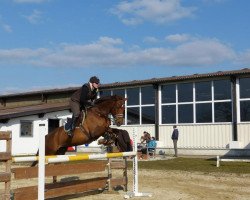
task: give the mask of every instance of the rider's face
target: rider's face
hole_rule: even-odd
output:
[[[100,84],[94,83],[92,83],[93,87],[96,89],[98,89],[99,85]]]

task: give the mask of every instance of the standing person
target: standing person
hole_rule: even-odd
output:
[[[177,143],[179,135],[179,132],[176,125],[174,125],[173,128],[172,137],[171,137],[173,141],[175,154],[175,155],[173,156],[178,157],[177,147]]]
[[[94,76],[90,78],[88,83],[85,84],[72,95],[70,101],[70,106],[71,110],[73,113],[72,120],[70,125],[70,129],[67,132],[70,137],[73,137],[73,132],[76,126],[77,120],[79,116],[81,111],[85,109],[85,107],[91,106],[92,105],[94,100],[96,99],[99,86],[100,82],[99,78],[95,76]]]

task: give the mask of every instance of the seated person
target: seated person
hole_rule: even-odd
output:
[[[155,150],[156,146],[156,142],[155,137],[150,138],[152,139],[147,143],[147,148],[149,152],[151,152]]]
[[[142,149],[146,148],[147,142],[149,142],[151,139],[151,137],[149,133],[145,131],[144,130],[143,135],[142,137],[141,135],[140,142],[137,147],[137,151],[140,152],[142,151]]]
[[[151,137],[149,133],[145,131],[144,130],[143,135],[141,138],[141,143],[145,142],[145,140],[147,144],[151,139]]]
[[[149,153],[153,151],[151,150],[155,150],[156,146],[156,142],[155,137],[152,137],[146,144],[146,146],[141,149],[142,154],[147,154],[149,150]]]

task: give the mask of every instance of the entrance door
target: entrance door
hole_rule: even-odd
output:
[[[55,128],[59,127],[59,124],[60,120],[58,119],[49,119],[48,122],[48,133],[49,133],[55,129]]]

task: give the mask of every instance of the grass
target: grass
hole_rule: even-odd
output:
[[[246,174],[250,174],[250,163],[238,162],[220,162],[220,167],[216,167],[216,161],[215,159],[193,158],[184,158],[178,157],[178,158],[167,160],[145,161],[140,161],[138,165],[139,169],[160,170],[173,170],[188,171],[192,172],[194,171],[208,173],[217,173],[215,172],[223,173],[227,173]],[[132,162],[129,162],[128,166],[132,169]]]

